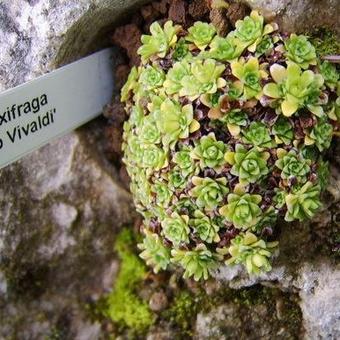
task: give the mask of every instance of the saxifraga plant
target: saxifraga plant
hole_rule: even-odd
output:
[[[288,37],[279,33],[276,23],[265,23],[262,16],[254,10],[250,16],[238,21],[235,29],[225,37],[219,36],[213,24],[197,22],[187,30],[169,21],[162,28],[157,22],[150,26],[151,35],[144,35],[139,52],[142,62],[139,67],[134,67],[122,91],[122,99],[129,117],[124,126],[124,161],[131,180],[131,189],[137,209],[143,216],[144,242],[139,246],[142,251],[141,257],[158,272],[174,265],[183,267],[185,277],[192,277],[196,280],[204,279],[223,262],[228,265],[242,264],[251,275],[271,270],[271,258],[277,251],[277,242],[270,237],[279,217],[289,221],[302,221],[313,217],[321,205],[320,194],[326,183],[327,163],[323,161],[323,152],[329,148],[333,132],[340,117],[339,104],[340,100],[339,69],[328,62],[320,62],[315,49],[306,36],[293,34]]]

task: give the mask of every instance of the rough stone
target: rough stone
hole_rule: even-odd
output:
[[[226,10],[223,8],[213,8],[210,12],[210,20],[214,25],[216,28],[219,35],[225,37],[230,30],[230,25],[228,20],[226,16]]]
[[[186,20],[186,5],[184,0],[173,0],[170,5],[169,12],[169,19],[176,23],[181,24],[185,24]]]
[[[227,10],[227,16],[229,20],[233,27],[235,27],[236,22],[244,17],[249,14],[249,8],[245,4],[238,2],[234,3],[231,3]]]
[[[338,14],[340,11],[340,2],[337,0],[301,0],[297,1],[285,0],[244,0],[248,5],[255,9],[260,9],[262,13],[270,19],[276,16],[276,20],[282,29],[288,32],[302,32],[321,27],[326,27],[337,32],[338,36],[340,36],[340,26],[338,20]]]
[[[136,24],[126,24],[128,25],[121,26],[116,29],[112,38],[113,43],[119,46],[125,50],[130,60],[131,66],[138,66],[140,62],[140,58],[137,51],[141,44],[141,37],[142,33]],[[127,36],[130,39],[126,39]]]
[[[159,1],[154,1],[152,4],[153,8],[160,13],[164,15],[167,11],[168,10],[168,6],[169,0],[163,0]]]
[[[204,0],[203,1],[199,0],[193,0],[190,4],[188,9],[188,13],[195,19],[196,19],[200,18],[208,13],[209,13],[208,1]]]
[[[263,285],[256,285],[256,286],[239,290],[224,289],[223,294],[219,294],[219,304],[216,306],[212,305],[208,310],[204,310],[199,313],[196,318],[194,337],[196,339],[267,339],[301,339],[304,331],[303,329],[301,313],[298,303],[298,298],[296,294],[284,292],[274,287],[263,287]]]
[[[300,287],[300,295],[301,301],[300,305],[303,313],[304,327],[308,338],[315,339],[340,339],[340,293],[339,289],[340,275],[340,265],[329,265],[326,260],[316,264],[305,264],[301,269],[296,285]]]
[[[167,297],[165,293],[162,291],[158,292],[153,293],[150,299],[149,304],[151,310],[156,311],[161,311],[165,309],[167,307],[168,303]]]
[[[152,327],[146,337],[146,340],[170,340],[180,338],[181,334],[179,334],[179,332],[174,331],[174,330],[169,324],[165,324],[158,327]]]
[[[130,68],[129,66],[125,64],[122,64],[117,66],[115,74],[115,80],[117,88],[122,88],[125,83],[127,79],[130,72]]]
[[[226,303],[214,309],[207,313],[199,313],[196,321],[195,338],[200,340],[209,339],[219,339],[223,340],[240,338],[243,339],[267,339],[269,340],[275,338],[288,339],[294,335],[290,333],[288,329],[282,331],[276,316],[272,314],[266,304],[260,304],[252,306],[248,309],[236,303]]]
[[[84,305],[89,297],[98,296],[111,287],[114,279],[115,267],[112,246],[114,242],[115,233],[122,224],[133,223],[133,210],[129,193],[119,186],[100,163],[91,155],[91,151],[82,140],[82,135],[72,134],[40,149],[23,160],[2,170],[0,174],[1,196],[0,217],[6,223],[1,225],[1,234],[2,244],[0,252],[1,284],[1,305],[6,307],[0,309],[1,337],[11,336],[10,331],[16,330],[20,337],[37,338],[41,336],[54,327],[60,317],[68,317],[70,328],[66,331],[76,337],[82,327],[78,328],[78,323],[82,324]],[[43,315],[46,319],[43,324],[35,322]],[[12,325],[11,329],[2,328],[3,324]],[[7,313],[8,306],[12,306],[13,313]],[[60,158],[59,166],[52,161]],[[50,301],[46,308],[45,301]],[[77,317],[72,317],[75,310]],[[31,316],[26,319],[27,313]]]
[[[227,332],[230,338],[236,338],[238,333],[237,330],[242,327],[242,322],[235,310],[232,305],[223,305],[214,310],[207,314],[200,313],[197,317],[196,327],[197,337],[199,339],[207,339],[211,338],[220,339],[227,339],[226,334]],[[223,324],[223,328],[222,330],[221,324]]]
[[[104,123],[98,119],[77,131],[56,140],[0,171],[0,338],[35,339],[53,338],[96,339],[100,336],[100,325],[90,322],[85,312],[87,301],[99,298],[104,292],[112,288],[117,269],[117,261],[113,253],[114,236],[121,226],[133,223],[135,215],[130,195],[119,182],[119,171],[105,160]],[[0,91],[13,87],[51,70],[58,64],[63,64],[85,55],[106,41],[100,37],[107,36],[117,18],[123,15],[126,7],[137,2],[73,0],[57,1],[38,0],[34,1],[5,1],[0,4]]]
[[[155,10],[154,6],[151,5],[153,4],[148,4],[148,5],[143,6],[140,11],[142,16],[145,21],[150,22],[154,21],[155,19],[156,21],[159,16],[159,14],[158,10]]]

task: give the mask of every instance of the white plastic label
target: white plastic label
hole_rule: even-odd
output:
[[[58,69],[52,72],[0,94],[0,168],[5,166],[54,139],[76,128],[94,118],[100,114],[104,105],[110,102],[113,91],[112,63],[113,49],[106,49]]]

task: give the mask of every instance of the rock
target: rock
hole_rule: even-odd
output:
[[[169,19],[175,22],[176,23],[184,25],[186,21],[186,5],[184,0],[173,0],[172,2],[171,0],[169,11],[169,16],[168,14]]]
[[[303,313],[304,327],[306,331],[306,336],[312,339],[340,339],[340,292],[339,288],[340,276],[340,265],[332,265],[325,260],[317,264],[306,264],[300,271],[300,275],[297,281],[297,285],[301,287],[300,294],[301,301],[300,305]]]
[[[125,167],[123,165],[120,169],[119,176],[119,178],[123,186],[128,190],[129,190],[130,180],[130,178]]]
[[[245,4],[238,2],[234,3],[231,3],[227,10],[227,17],[234,28],[237,21],[242,19],[247,15],[249,14],[249,9]]]
[[[108,141],[107,144],[107,152],[111,155],[111,159],[117,162],[120,162],[120,159],[122,155],[121,149],[122,145],[122,139],[121,128],[114,125],[110,125],[110,126],[105,127],[105,135]]]
[[[115,74],[115,80],[117,88],[122,88],[126,81],[130,72],[130,68],[129,65],[123,64],[117,66]]]
[[[124,106],[120,101],[120,98],[118,94],[111,103],[107,105],[106,106],[103,111],[103,115],[112,123],[118,126],[122,124],[123,124],[127,117]]]
[[[138,66],[140,63],[140,58],[137,52],[138,49],[141,45],[141,37],[142,33],[139,28],[136,24],[128,24],[123,26],[116,28],[112,38],[113,43],[116,44],[125,50],[132,66]],[[130,39],[126,39],[127,36]],[[153,8],[150,6],[151,10]]]
[[[188,9],[188,13],[190,14],[192,18],[197,19],[199,19],[205,15],[209,13],[208,0],[193,0],[189,5]]]
[[[226,10],[223,8],[213,8],[210,12],[210,20],[214,25],[216,28],[219,35],[225,37],[230,30],[230,25],[226,16]]]
[[[130,195],[119,182],[119,171],[105,159],[104,124],[101,120],[96,120],[77,131],[58,139],[0,171],[0,338],[35,339],[53,338],[98,339],[101,332],[100,325],[89,320],[86,311],[86,302],[95,300],[112,287],[117,270],[117,262],[113,253],[113,245],[116,233],[123,224],[132,225],[136,215]],[[105,42],[108,33],[116,19],[122,15],[126,7],[136,2],[74,0],[58,1],[37,0],[4,2],[0,3],[0,91],[20,84],[53,69],[57,64],[64,64],[85,55]]]
[[[261,304],[253,307],[246,312],[246,310],[237,304],[230,303],[222,305],[206,314],[200,313],[197,318],[196,327],[196,335],[197,339],[234,339],[238,338],[253,339],[272,339],[275,333],[273,326],[270,322],[271,316],[269,311],[265,305]]]
[[[124,107],[117,97],[113,102],[105,107],[103,114],[108,120],[109,124],[105,127],[104,131],[105,135],[106,145],[105,151],[107,152],[107,156],[111,159],[117,164],[121,164],[122,152],[121,148],[122,144],[122,134],[123,124],[126,118],[126,115]]]
[[[43,148],[15,164],[1,171],[0,175],[1,189],[1,219],[4,223],[1,228],[2,242],[0,253],[3,291],[1,298],[4,309],[0,309],[1,323],[12,324],[11,331],[23,329],[30,338],[37,338],[46,331],[44,326],[34,322],[35,318],[39,319],[41,315],[48,315],[47,328],[53,328],[58,318],[65,314],[65,307],[77,311],[80,321],[84,302],[92,296],[98,296],[113,283],[114,276],[110,275],[109,285],[107,271],[113,260],[112,248],[115,232],[121,224],[133,223],[133,210],[129,194],[119,186],[115,182],[102,165],[92,158],[90,149],[83,143],[80,135],[72,134]],[[24,317],[28,312],[30,316],[25,322],[15,323],[12,314],[7,314],[7,309],[11,304],[15,315]],[[70,316],[70,328],[76,327],[75,319]],[[10,333],[0,331],[1,336],[10,336]],[[49,301],[49,307],[45,306],[45,301]],[[59,296],[62,290],[64,297]],[[34,327],[29,326],[33,321]],[[72,330],[77,333],[77,328]]]
[[[157,19],[159,16],[159,11],[155,9],[155,7],[150,4],[151,5],[146,5],[141,8],[141,14],[143,18],[145,21],[150,22],[157,20]]]
[[[153,8],[157,11],[163,15],[167,13],[168,9],[169,0],[162,0],[160,1],[154,1],[152,4]]]
[[[183,335],[178,332],[179,331],[176,332],[171,325],[167,324],[161,324],[160,326],[156,327],[151,327],[151,328],[146,337],[146,340],[167,340],[178,339]]]
[[[238,334],[238,329],[242,329],[242,320],[236,316],[235,306],[231,305],[223,305],[214,310],[207,314],[200,313],[197,317],[196,326],[196,333],[197,339],[227,339],[227,335],[228,333],[229,339],[236,338]]]
[[[265,15],[271,18],[275,15],[277,21],[282,29],[288,32],[299,32],[310,31],[313,29],[321,27],[326,27],[337,32],[338,36],[340,36],[340,26],[338,23],[338,14],[340,11],[340,2],[337,0],[326,0],[322,1],[316,0],[302,0],[298,1],[282,0],[244,0],[248,5],[255,9],[260,9],[263,13]]]
[[[95,340],[99,338],[100,336],[101,327],[99,323],[91,324],[92,323],[89,323],[81,325],[81,331],[77,335],[75,339],[76,340]]]
[[[166,295],[163,291],[159,291],[152,294],[152,295],[149,302],[150,309],[157,312],[164,310],[168,305],[168,300]]]
[[[243,289],[241,292],[229,290],[224,291],[224,302],[218,306],[210,308],[209,312],[201,312],[197,315],[195,329],[194,339],[263,339],[267,340],[274,339],[285,339],[300,338],[302,329],[301,320],[301,314],[297,305],[295,296],[280,292],[278,289],[269,289],[259,286],[249,289]],[[274,311],[279,303],[280,307],[280,318]]]
[[[213,279],[210,279],[204,282],[204,290],[206,294],[212,296],[218,292],[222,287],[221,282]]]

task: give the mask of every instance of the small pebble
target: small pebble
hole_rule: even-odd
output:
[[[281,320],[283,317],[283,312],[284,304],[282,299],[280,298],[279,297],[276,301],[276,313],[278,320]]]
[[[163,291],[161,291],[153,293],[150,299],[149,304],[151,310],[157,312],[164,310],[168,305],[168,299],[166,295]]]
[[[235,25],[237,21],[242,19],[247,15],[248,15],[250,11],[248,7],[245,4],[237,2],[237,3],[231,3],[227,11],[227,16],[231,24],[235,27]]]

